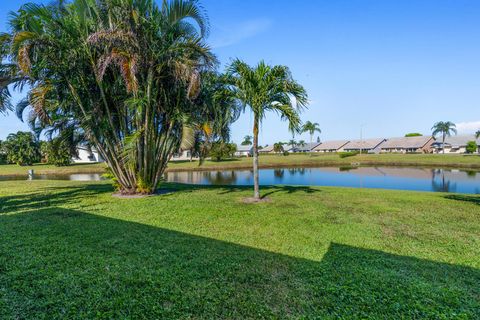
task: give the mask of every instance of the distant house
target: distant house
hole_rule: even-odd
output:
[[[249,157],[253,155],[253,146],[251,145],[239,145],[241,146],[237,146],[237,150],[234,154],[235,156],[240,157],[245,157],[243,156]]]
[[[407,137],[393,138],[389,139],[381,145],[381,152],[384,153],[432,153],[432,145],[435,141],[434,137],[428,136],[414,136],[412,137]]]
[[[73,163],[89,163],[104,162],[104,160],[96,149],[92,147],[84,146],[77,146],[77,156],[72,158]]]
[[[315,142],[313,143],[307,143],[303,145],[298,145],[293,148],[293,152],[313,152],[314,148],[315,148],[321,144],[319,142]]]
[[[476,139],[475,135],[461,135],[457,136],[446,137],[445,142],[445,154],[459,154],[466,153],[466,146],[469,141],[474,141],[478,144],[480,144],[480,139]],[[443,153],[443,149],[442,142],[441,138],[437,139],[432,145],[432,147],[435,153]]]
[[[196,160],[199,158],[197,157],[191,157],[192,153],[191,154],[191,150],[179,150],[178,152],[173,154],[170,160],[171,161],[179,161],[192,160]]]
[[[259,149],[259,153],[262,154],[269,153],[273,153],[273,150],[274,146],[272,145],[266,145],[268,146],[263,147],[265,148]]]
[[[343,147],[344,151],[349,152],[353,152],[355,151],[369,153],[380,153],[381,149],[381,145],[386,141],[386,139],[382,139],[378,138],[379,139],[370,139],[354,140],[350,141]]]
[[[335,140],[330,141],[327,141],[320,144],[316,146],[313,150],[313,152],[331,153],[334,152],[342,152],[345,145],[351,141],[348,140]]]
[[[268,145],[258,151],[261,154],[278,153],[274,151],[274,145],[270,145],[269,147]],[[294,152],[295,148],[291,145],[284,144],[283,147],[283,151],[286,152]]]

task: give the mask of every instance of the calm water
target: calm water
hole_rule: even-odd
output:
[[[373,167],[363,167],[342,169],[337,167],[323,167],[317,168],[260,169],[260,185],[298,185],[321,186],[338,186],[364,188],[375,188],[422,191],[450,192],[480,194],[480,172],[449,169]],[[213,185],[253,185],[253,172],[249,170],[229,170],[222,171],[172,172],[165,174],[165,181],[190,184]],[[61,180],[94,181],[103,180],[100,174],[73,174],[71,175],[35,175],[32,180]],[[0,180],[27,180],[27,176],[23,177],[5,177],[0,176]]]
[[[480,194],[480,172],[442,169],[418,168],[362,167],[351,169],[344,169],[336,167],[323,167],[319,168],[260,169],[260,185],[274,185],[278,184],[289,185],[332,186],[367,188],[376,188],[406,190],[466,193],[475,194]],[[248,170],[231,170],[225,171],[170,172],[166,176],[166,180],[170,182],[177,182],[191,184],[214,185],[253,185],[253,172]]]

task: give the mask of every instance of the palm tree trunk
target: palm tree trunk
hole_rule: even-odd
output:
[[[445,132],[442,137],[442,151],[444,155],[445,153]]]
[[[258,129],[259,124],[258,117],[257,115],[254,116],[253,137],[253,163],[254,185],[254,198],[256,199],[260,199],[259,184],[258,160],[258,135],[259,127]]]

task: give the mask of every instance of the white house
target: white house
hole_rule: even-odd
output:
[[[351,141],[347,140],[336,140],[332,141],[326,141],[317,146],[313,149],[313,152],[329,153],[336,152],[342,152],[345,145],[349,143]]]
[[[445,142],[445,154],[459,154],[466,153],[466,146],[469,141],[474,141],[478,144],[480,144],[480,139],[478,139],[473,135],[460,135],[454,136],[446,137]],[[442,138],[440,137],[431,145],[435,153],[443,153],[443,147]],[[479,150],[476,151],[479,152]]]
[[[77,152],[78,156],[77,157],[73,157],[72,160],[75,163],[89,163],[104,162],[104,160],[96,149],[92,147],[82,146],[78,146],[77,148]]]
[[[237,146],[237,151],[233,154],[237,157],[245,157],[243,156],[249,157],[253,155],[253,146],[251,145],[239,145],[241,146]]]
[[[181,150],[176,153],[173,154],[170,160],[171,161],[176,161],[193,160],[198,160],[198,157],[191,157],[191,153],[192,154],[190,150]]]

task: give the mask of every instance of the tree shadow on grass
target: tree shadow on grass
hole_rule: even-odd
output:
[[[450,195],[446,195],[445,198],[447,199],[461,201],[474,203],[475,204],[480,205],[480,196],[478,195],[467,195],[457,194],[454,194]]]
[[[446,318],[480,318],[480,271],[472,268],[389,254],[383,252],[332,243],[321,261],[313,261],[284,255],[217,240],[131,222],[98,216],[78,211],[53,207],[22,214],[0,215],[0,318],[194,318]]]
[[[114,190],[112,186],[108,184],[83,184],[79,185],[71,185],[63,187],[48,187],[40,191],[36,191],[31,193],[27,193],[0,197],[0,213],[11,213],[21,211],[27,211],[31,209],[38,209],[44,207],[48,207],[72,203],[77,203],[82,199],[97,195],[104,193],[112,193]]]

